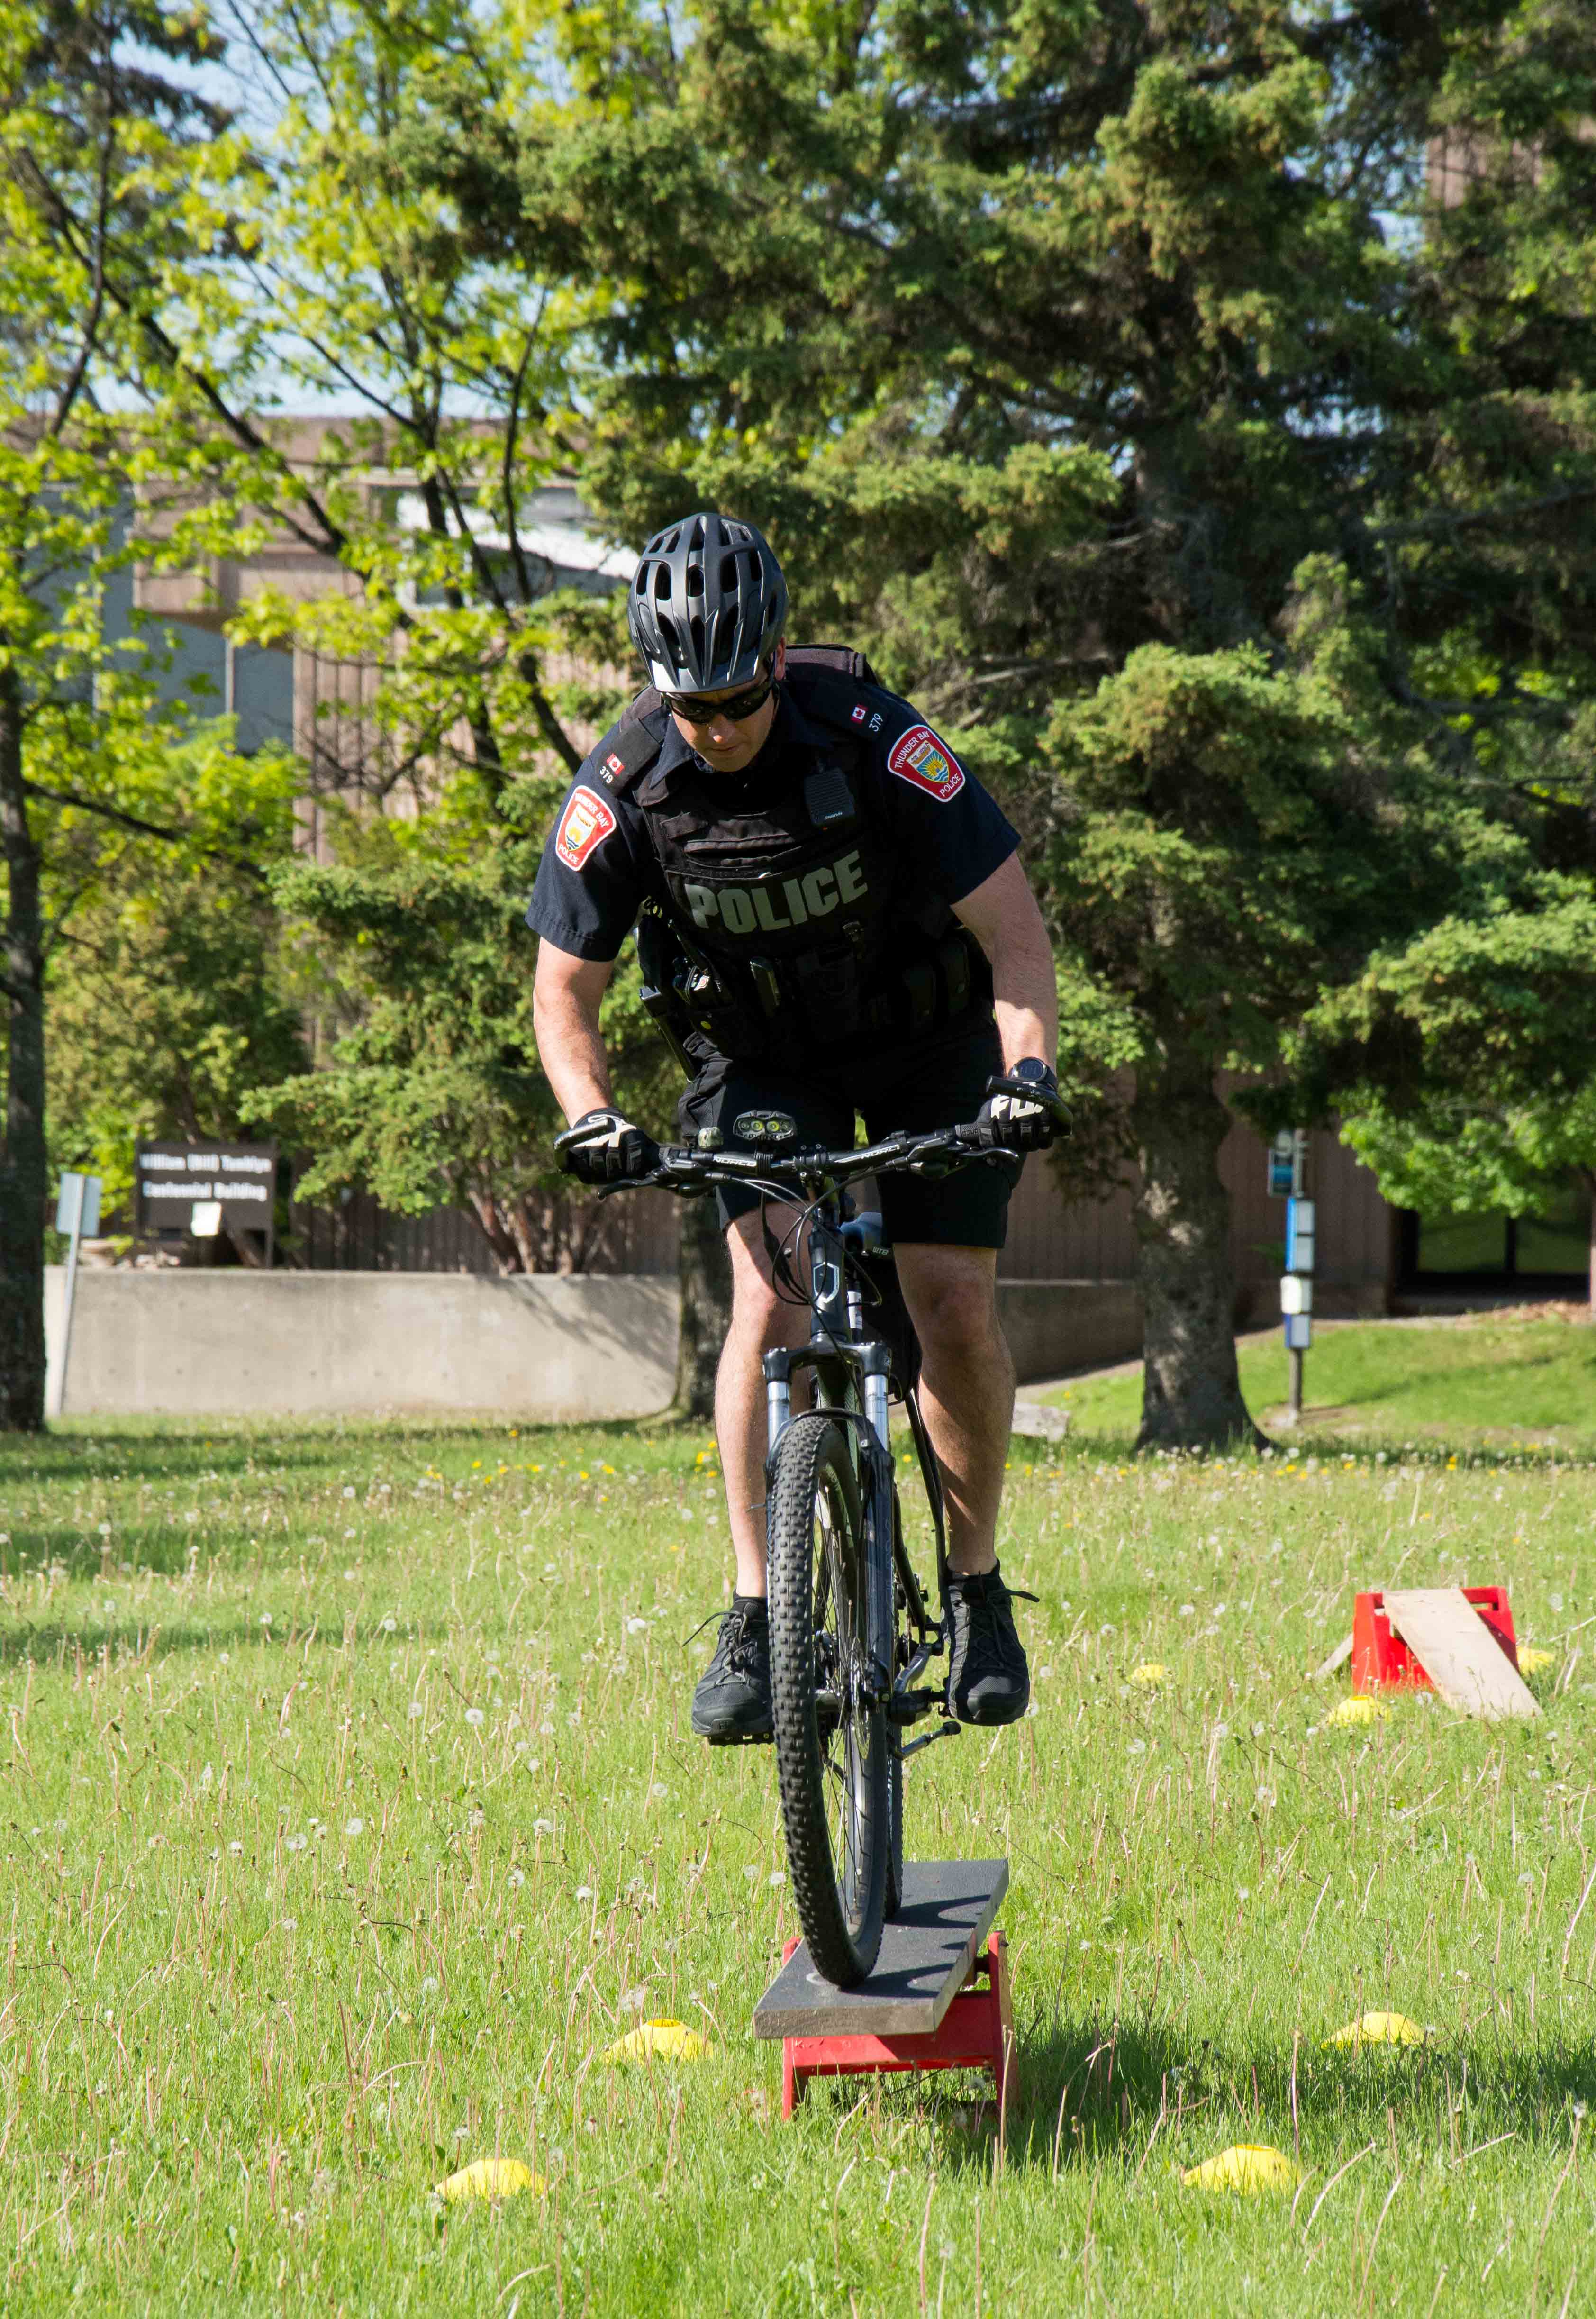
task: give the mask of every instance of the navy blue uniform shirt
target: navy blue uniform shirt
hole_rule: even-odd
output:
[[[906,911],[928,896],[955,905],[980,885],[1018,848],[1019,837],[995,801],[909,703],[866,683],[852,686],[852,729],[861,745],[857,778],[870,784],[901,850],[897,893]],[[606,762],[615,742],[612,733],[590,753],[569,790],[542,858],[527,919],[533,931],[562,951],[594,962],[615,960],[645,898],[668,899],[644,813],[630,796],[616,794]],[[753,764],[737,774],[704,768],[729,813],[753,811],[772,786],[811,771],[815,752],[834,750],[834,732],[806,717],[795,695],[802,678],[782,684],[771,732]],[[665,732],[654,771],[662,774],[694,755],[672,719],[662,710]]]

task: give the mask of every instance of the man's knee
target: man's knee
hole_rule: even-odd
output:
[[[1002,1342],[996,1313],[995,1259],[984,1250],[925,1246],[898,1250],[898,1268],[906,1300],[925,1354],[989,1359]]]

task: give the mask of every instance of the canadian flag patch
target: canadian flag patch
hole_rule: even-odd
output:
[[[558,859],[572,871],[581,871],[594,850],[614,831],[618,820],[611,805],[585,785],[577,787],[567,802],[555,837],[555,849]]]
[[[965,783],[965,774],[948,748],[927,725],[918,724],[908,729],[894,742],[887,760],[889,771],[942,802],[949,802],[959,794]]]

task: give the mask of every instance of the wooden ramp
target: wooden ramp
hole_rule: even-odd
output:
[[[834,2035],[929,2035],[940,2027],[990,1930],[1009,1881],[1008,1862],[1001,1860],[906,1863],[903,1907],[885,1926],[877,1965],[867,1980],[852,1990],[840,1990],[813,1969],[807,1944],[800,1944],[754,2008],[755,2037],[810,2039]]]
[[[1541,1709],[1505,1650],[1460,1588],[1386,1591],[1384,1595],[1384,1614],[1447,1702],[1470,1715],[1486,1719],[1539,1716]]]

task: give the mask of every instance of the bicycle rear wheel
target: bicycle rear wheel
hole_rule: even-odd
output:
[[[886,1904],[890,1846],[888,1726],[884,1710],[865,1701],[867,1591],[865,1528],[850,1447],[841,1428],[820,1412],[795,1418],[777,1445],[770,1492],[769,1568],[772,1704],[780,1808],[799,1923],[818,1972],[839,1986],[851,1986],[868,1975],[878,1954]]]

